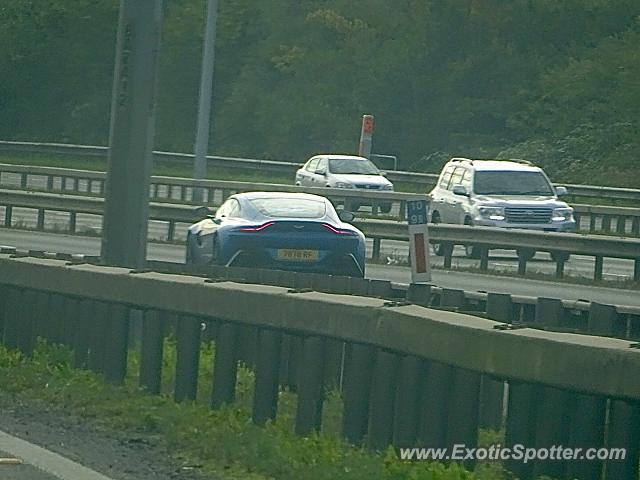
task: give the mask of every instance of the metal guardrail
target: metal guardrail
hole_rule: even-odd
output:
[[[592,235],[481,227],[471,227],[462,225],[432,224],[430,228],[430,242],[445,245],[444,268],[451,268],[453,249],[453,245],[473,245],[479,247],[481,252],[480,270],[487,271],[489,263],[489,252],[493,249],[517,249],[521,248],[558,253],[586,255],[595,257],[594,279],[602,280],[604,258],[622,258],[634,260],[634,280],[640,280],[640,239],[613,237],[601,235]],[[70,212],[70,230],[75,233],[77,213],[102,214],[103,199],[99,198],[10,190],[0,190],[0,204],[5,206],[4,226],[12,227],[13,209],[17,207],[37,209],[38,213],[37,228],[43,231],[45,224],[45,212],[49,210]],[[408,231],[405,223],[380,220],[361,220],[353,222],[369,238],[373,239],[373,258],[379,257],[382,240],[408,241]],[[197,219],[192,208],[187,206],[164,203],[150,203],[150,219],[167,221],[169,225],[167,240],[173,240],[176,223],[191,223]],[[563,276],[565,259],[559,254],[556,264],[556,276]],[[527,260],[522,255],[519,259],[518,272],[525,275]]]
[[[208,180],[199,181],[185,178],[173,177],[153,176],[151,180],[150,197],[152,201],[172,201],[191,202],[195,186],[203,189],[205,203],[218,205],[231,194],[236,192],[257,190],[274,191],[306,192],[320,194],[349,208],[360,204],[371,205],[373,217],[384,212],[380,205],[392,206],[391,215],[400,220],[406,220],[406,201],[423,197],[413,194],[395,192],[334,189],[318,187],[303,187],[265,183]],[[34,188],[55,192],[101,195],[104,191],[104,183],[106,176],[103,172],[35,166],[0,164],[0,186],[3,186],[3,174],[20,175],[19,187],[23,189]],[[614,233],[623,235],[640,236],[640,208],[602,206],[594,205],[573,205],[576,219],[581,231],[593,233]],[[389,214],[383,213],[388,218]]]
[[[208,325],[209,337],[216,345],[211,408],[233,403],[238,359],[255,369],[252,421],[260,426],[277,417],[279,385],[292,385],[297,395],[296,432],[304,436],[320,428],[325,388],[340,387],[344,400],[342,435],[349,441],[381,450],[391,444],[398,446],[445,446],[459,444],[475,448],[480,427],[506,428],[505,446],[579,445],[597,448],[605,446],[627,448],[625,460],[608,461],[604,473],[600,462],[535,460],[534,471],[564,478],[637,479],[640,429],[640,383],[629,373],[640,370],[640,351],[628,340],[543,331],[507,323],[501,317],[510,306],[499,297],[487,297],[487,318],[370,298],[345,296],[260,285],[240,285],[230,282],[85,264],[75,265],[58,260],[10,257],[0,254],[0,309],[3,345],[30,355],[36,336],[72,347],[75,367],[91,369],[120,384],[127,373],[129,311],[143,311],[144,321],[139,377],[141,385],[152,393],[159,393],[162,372],[163,320],[172,318],[177,338],[178,357],[174,395],[177,401],[194,400],[199,389],[197,360],[202,342],[201,323]],[[527,478],[523,462],[506,465],[521,478]],[[593,325],[599,325],[604,316],[594,308]],[[502,408],[505,381],[509,391],[508,404]]]
[[[85,156],[94,157],[98,156],[106,158],[108,147],[49,143],[0,141],[0,151],[10,151],[24,153],[43,153],[47,154]],[[214,156],[207,156],[210,165],[228,168],[263,170],[285,174],[292,174],[303,164],[294,162]],[[619,200],[640,201],[640,189],[623,188],[570,184],[562,183],[555,186],[561,185],[567,188],[570,196],[589,198],[602,198]],[[438,174],[401,171],[387,171],[388,177],[391,181],[423,186],[426,191],[434,186],[439,176]],[[193,161],[193,155],[189,154],[166,152],[154,152],[154,160],[161,162],[174,162],[181,163]]]

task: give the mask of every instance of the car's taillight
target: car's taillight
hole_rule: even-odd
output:
[[[328,230],[336,234],[356,235],[355,234],[352,230],[344,229],[339,229],[329,224],[323,222],[322,226]]]
[[[276,223],[272,221],[258,226],[246,227],[240,227],[239,229],[240,231],[253,232],[259,232],[275,224]]]

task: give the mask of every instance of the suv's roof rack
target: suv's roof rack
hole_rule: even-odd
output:
[[[473,160],[467,158],[461,157],[455,157],[451,159],[450,162],[467,162],[473,165]]]
[[[509,161],[525,165],[533,166],[533,163],[527,160],[521,159],[508,159],[508,161]]]

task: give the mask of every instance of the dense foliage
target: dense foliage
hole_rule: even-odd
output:
[[[640,147],[640,52],[640,2],[634,0],[410,0],[354,2],[350,0],[220,0],[218,24],[212,151],[219,154],[300,160],[317,151],[355,151],[362,113],[376,115],[375,152],[398,155],[403,168],[435,171],[448,155],[523,157],[542,163],[557,178],[640,186],[639,161],[634,152]],[[3,0],[0,9],[0,138],[97,143],[107,142],[118,0]],[[158,101],[157,147],[190,152],[194,139],[205,0],[165,0],[166,6]]]

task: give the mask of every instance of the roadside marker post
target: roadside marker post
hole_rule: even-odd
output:
[[[431,281],[431,274],[429,254],[429,242],[427,222],[428,216],[428,204],[427,200],[413,200],[407,202],[409,239],[410,239],[411,279],[411,283],[422,283]]]
[[[374,125],[374,115],[363,115],[362,120],[361,134],[360,138],[359,149],[358,155],[366,158],[370,158],[371,154],[372,144],[372,140]]]

